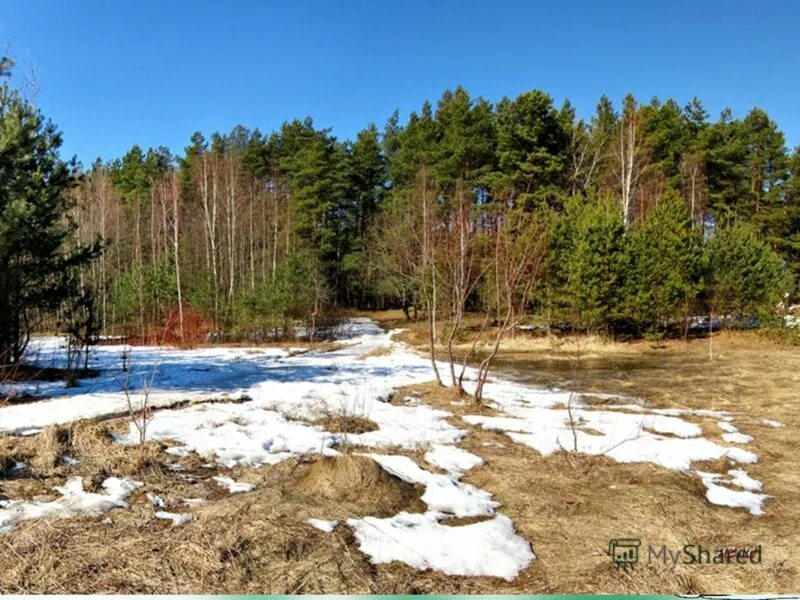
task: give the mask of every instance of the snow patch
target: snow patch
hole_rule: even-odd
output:
[[[193,518],[191,514],[183,514],[175,513],[164,511],[158,511],[153,515],[159,519],[168,520],[172,521],[172,526],[181,526],[191,522]]]
[[[770,496],[753,492],[748,490],[733,490],[719,483],[733,483],[733,481],[722,479],[722,475],[698,471],[697,472],[707,489],[706,493],[706,497],[710,503],[718,505],[736,508],[746,508],[753,516],[760,516],[764,514],[762,506],[763,502]]]
[[[112,508],[128,508],[126,500],[131,493],[143,484],[132,480],[110,477],[101,484],[106,493],[94,493],[83,491],[83,477],[70,477],[63,486],[53,488],[63,497],[56,500],[46,502],[13,500],[0,502],[0,534],[7,534],[14,530],[20,522],[28,520],[63,518],[71,518],[79,516],[98,516]]]
[[[410,483],[424,485],[426,489],[421,498],[431,511],[444,515],[453,515],[459,517],[484,516],[493,514],[495,509],[499,504],[491,499],[491,494],[472,485],[461,482],[449,475],[435,474],[421,468],[408,456],[392,455],[369,454],[368,456],[377,462],[388,472]]]
[[[425,460],[430,464],[440,468],[455,476],[459,476],[468,470],[484,464],[484,460],[480,457],[467,451],[457,447],[448,445],[436,444],[425,455]]]
[[[727,443],[745,444],[753,440],[752,436],[738,432],[734,432],[732,433],[726,433],[722,435],[722,439]]]
[[[307,521],[310,525],[324,532],[329,533],[333,531],[337,527],[339,523],[337,520],[327,520],[312,518],[307,519]]]
[[[449,575],[499,577],[510,582],[536,558],[528,542],[516,534],[512,521],[506,515],[498,515],[490,520],[462,526],[450,526],[439,524],[435,515],[402,513],[386,519],[371,517],[360,519],[350,519],[346,522],[353,528],[361,550],[369,556],[373,564],[383,564],[398,560],[418,570],[433,569]]]
[[[254,490],[256,486],[253,484],[241,482],[237,482],[228,477],[222,476],[215,476],[211,478],[217,483],[227,489],[231,494],[249,492]]]

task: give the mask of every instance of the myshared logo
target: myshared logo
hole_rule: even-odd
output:
[[[747,547],[728,546],[724,547],[704,546],[700,544],[687,544],[678,548],[669,548],[665,545],[658,546],[646,545],[646,559],[648,563],[660,562],[664,564],[675,566],[679,564],[691,565],[762,564],[762,545]],[[615,538],[610,541],[607,553],[617,568],[627,569],[632,568],[640,562],[640,548],[642,544],[639,538]]]

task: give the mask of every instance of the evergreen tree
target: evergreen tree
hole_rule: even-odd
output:
[[[783,262],[759,236],[750,224],[738,222],[718,230],[707,246],[708,284],[709,301],[714,312],[718,314],[728,314],[738,317],[757,315],[765,317],[774,316],[776,305],[790,289],[791,284]]]
[[[75,225],[66,217],[72,204],[67,193],[74,181],[75,164],[62,161],[58,154],[61,138],[54,125],[5,83],[0,88],[0,365],[19,361],[39,312],[53,310],[68,299],[79,296],[74,271],[88,262],[98,249],[97,245],[87,247],[68,243]]]
[[[625,273],[624,306],[626,319],[640,330],[665,330],[671,322],[687,314],[702,286],[701,260],[702,256],[701,238],[698,233],[692,230],[690,216],[684,204],[675,192],[664,196],[643,222],[638,224],[628,232],[626,243],[627,256]]]
[[[497,153],[501,177],[499,183],[501,188],[509,189],[508,195],[524,205],[536,205],[547,204],[552,206],[560,204],[567,165],[568,134],[564,127],[563,118],[553,106],[550,96],[538,90],[521,94],[515,100],[504,99],[497,105],[497,134],[498,142]]]
[[[617,205],[610,198],[594,199],[587,202],[573,197],[567,204],[557,235],[564,236],[559,243],[562,253],[557,269],[561,272],[556,277],[564,283],[556,293],[566,309],[572,322],[581,328],[610,330],[621,315],[621,294],[625,272],[625,227]]]

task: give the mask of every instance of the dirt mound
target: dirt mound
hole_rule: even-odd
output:
[[[410,512],[424,512],[424,505],[420,499],[423,490],[388,473],[377,462],[365,456],[351,455],[334,457],[323,457],[316,460],[300,475],[296,483],[295,491],[300,494],[334,501],[338,504],[344,503],[357,507],[359,513],[381,516],[390,516],[404,510]]]

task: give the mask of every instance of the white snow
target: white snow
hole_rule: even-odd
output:
[[[431,450],[425,454],[425,460],[430,464],[440,468],[454,475],[459,476],[468,470],[484,464],[484,460],[478,456],[460,448],[450,445],[434,444]]]
[[[389,518],[366,517],[359,519],[350,519],[346,522],[353,528],[361,550],[370,556],[374,564],[401,561],[417,569],[433,569],[454,575],[480,575],[501,577],[510,581],[535,558],[528,542],[516,534],[511,520],[503,515],[495,515],[495,509],[499,504],[491,499],[491,494],[458,480],[467,464],[474,465],[480,458],[467,452],[451,454],[435,447],[429,454],[444,461],[450,467],[448,475],[435,474],[420,467],[407,456],[370,454],[386,471],[408,482],[426,486],[421,499],[429,508],[424,514],[401,513]],[[460,526],[447,526],[446,521],[453,517],[474,517],[493,516],[491,520]]]
[[[722,435],[722,439],[727,443],[745,444],[753,440],[752,436],[738,432],[734,432],[732,433],[726,433]]]
[[[181,526],[191,522],[193,518],[191,514],[183,514],[168,512],[163,510],[155,512],[154,516],[159,519],[168,520],[172,521],[172,526]]]
[[[741,469],[730,469],[727,474],[733,478],[729,482],[748,491],[760,491],[764,485],[761,482],[755,479],[751,478],[747,472]]]
[[[140,482],[112,477],[107,479],[101,484],[106,493],[93,493],[83,491],[83,477],[70,477],[64,486],[53,488],[61,495],[60,499],[45,502],[13,500],[0,502],[0,534],[9,534],[22,521],[37,519],[71,518],[79,516],[97,516],[113,508],[128,508],[126,499],[134,490],[142,485]]]
[[[324,532],[329,533],[333,531],[337,527],[339,523],[337,520],[327,520],[312,518],[307,519],[307,521],[310,525]]]
[[[400,561],[420,570],[433,569],[452,575],[500,577],[510,582],[533,561],[535,557],[528,542],[516,534],[511,519],[504,515],[498,515],[490,520],[462,526],[449,526],[439,523],[434,515],[402,513],[386,519],[371,517],[360,519],[348,519],[348,524],[353,528],[361,550],[369,555],[373,564],[379,564]]]
[[[207,500],[202,498],[185,498],[182,502],[188,506],[193,507],[202,506],[207,504]]]
[[[369,454],[371,458],[377,462],[388,472],[410,483],[424,485],[426,489],[421,498],[431,511],[444,515],[451,515],[459,517],[465,517],[491,515],[499,504],[491,499],[491,494],[472,485],[458,481],[453,476],[436,474],[421,468],[408,456],[393,455]]]
[[[164,508],[166,505],[162,498],[153,494],[148,492],[146,496],[152,505],[158,508]]]
[[[697,472],[707,489],[706,494],[706,498],[713,504],[737,508],[746,508],[753,516],[759,516],[764,514],[762,506],[764,500],[771,496],[747,490],[733,490],[719,483],[735,483],[736,480],[729,480],[723,479],[722,475],[697,471]],[[737,478],[741,484],[742,478]]]
[[[783,423],[774,420],[764,419],[762,423],[768,426],[775,428],[779,428],[784,426]]]
[[[249,492],[255,490],[255,485],[253,484],[241,482],[237,482],[228,477],[222,476],[215,476],[211,478],[220,485],[228,489],[230,494]]]
[[[720,421],[718,424],[719,428],[726,432],[731,433],[735,433],[739,431],[738,428],[729,422],[725,421]]]
[[[692,462],[728,457],[739,462],[756,462],[757,456],[738,448],[726,448],[699,436],[701,427],[675,417],[646,414],[635,414],[573,408],[573,418],[578,424],[574,432],[570,425],[568,410],[518,406],[511,406],[505,411],[516,416],[504,417],[469,415],[462,418],[468,423],[480,425],[486,429],[505,432],[513,441],[529,446],[546,455],[562,450],[574,450],[577,440],[577,452],[607,456],[619,462],[650,462],[667,468],[689,470]]]

